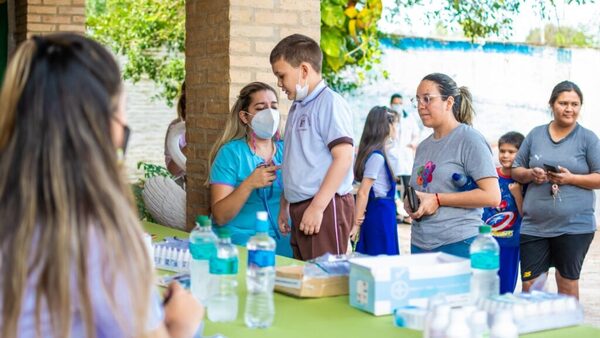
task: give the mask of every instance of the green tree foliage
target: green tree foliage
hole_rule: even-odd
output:
[[[185,0],[87,0],[88,16],[88,27],[92,36],[109,46],[116,52],[126,56],[128,60],[124,70],[124,77],[137,82],[143,75],[147,76],[162,88],[160,95],[172,104],[184,76]],[[324,55],[323,76],[335,90],[346,92],[353,90],[368,82],[387,76],[387,72],[378,70],[376,66],[381,62],[382,53],[379,42],[382,33],[377,28],[383,13],[382,0],[321,0],[321,47]],[[433,22],[440,22],[444,25],[458,24],[462,29],[464,36],[472,40],[493,36],[509,36],[513,18],[520,10],[521,6],[533,6],[542,17],[548,17],[555,5],[555,0],[393,0],[393,4],[385,14],[386,20],[394,20],[403,9],[424,5],[426,17]],[[562,0],[567,4],[586,4],[595,0]],[[579,36],[572,39],[579,41]]]
[[[367,73],[372,69],[374,65],[380,63],[381,55],[377,25],[382,13],[382,0],[361,0],[357,1],[337,0],[321,0],[321,48],[324,54],[323,73],[325,79],[331,86],[341,91],[347,91],[355,89],[366,79]],[[343,69],[351,69],[355,75],[350,77],[339,71]],[[387,78],[387,72],[381,75]]]
[[[126,56],[127,60],[124,69],[124,78],[130,79],[135,83],[145,76],[160,86],[161,92],[159,96],[165,98],[168,104],[172,106],[184,78],[185,18],[185,0],[88,0],[87,6],[88,10],[87,24],[90,35],[94,38],[108,46],[118,54]]]
[[[532,29],[526,38],[526,42],[534,44],[538,44],[556,47],[578,47],[580,48],[593,46],[593,40],[591,36],[587,35],[582,31],[574,28],[565,26],[559,27],[553,24],[547,24],[544,28],[544,37],[542,42],[541,28]]]

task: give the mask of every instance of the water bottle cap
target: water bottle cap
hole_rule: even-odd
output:
[[[491,233],[491,226],[489,225],[481,225],[479,228],[479,233],[482,234],[487,234]]]
[[[212,226],[209,216],[205,215],[198,215],[196,218],[196,224],[202,227],[207,226]]]
[[[229,238],[231,237],[230,230],[228,227],[215,227],[215,231],[218,238],[222,239],[225,238]]]
[[[265,211],[258,211],[256,214],[256,216],[257,220],[266,221],[268,220],[268,213]]]
[[[268,232],[269,225],[268,220],[268,213],[264,211],[259,211],[258,213],[257,211],[256,228],[256,232],[259,233],[263,233]]]

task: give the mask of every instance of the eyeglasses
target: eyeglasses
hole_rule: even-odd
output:
[[[119,124],[123,129],[123,143],[121,148],[124,156],[124,154],[125,154],[128,142],[131,132],[131,130],[128,125],[127,125],[115,117],[113,115],[113,120]]]
[[[417,108],[419,103],[424,106],[428,106],[431,102],[433,98],[438,97],[440,97],[444,99],[448,97],[447,95],[426,95],[421,98],[422,97],[416,96],[411,98],[411,103]]]

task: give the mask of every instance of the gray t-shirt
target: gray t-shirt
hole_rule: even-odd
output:
[[[475,181],[485,178],[497,176],[492,156],[492,151],[482,135],[473,128],[465,124],[461,124],[446,136],[440,139],[436,139],[431,135],[418,145],[410,183],[416,190],[431,193],[446,193],[459,192],[458,188],[453,184],[452,175],[458,173],[472,177]],[[482,208],[462,208],[441,206],[433,215],[422,217],[420,221],[413,221],[411,240],[411,244],[426,250],[431,250],[443,245],[454,243],[478,235],[478,227],[481,223]]]
[[[294,101],[289,113],[286,123],[284,138],[284,154],[282,166],[283,183],[285,198],[291,203],[300,202],[314,197],[319,190],[333,160],[331,149],[341,143],[354,144],[353,135],[352,113],[346,101],[338,94],[327,86],[322,80],[303,101]],[[350,167],[336,193],[340,195],[348,194],[352,189],[353,176],[352,165]]]
[[[363,178],[369,178],[375,180],[372,187],[374,191],[375,197],[385,197],[390,189],[391,188],[389,179],[387,173],[386,168],[387,164],[386,164],[384,156],[378,153],[373,153],[368,159],[365,164],[365,170],[364,168]]]
[[[527,188],[523,206],[522,234],[544,237],[552,237],[564,234],[578,234],[595,232],[596,228],[594,213],[595,198],[594,191],[572,185],[559,185],[559,195],[555,200],[551,194],[551,183],[540,184],[530,183]],[[549,134],[548,125],[538,126],[529,133],[521,146],[512,167],[532,168],[537,167],[544,168],[543,164],[564,167],[574,174],[600,173],[600,142],[597,136],[591,131],[577,124],[574,130],[567,136],[558,142],[553,142]]]

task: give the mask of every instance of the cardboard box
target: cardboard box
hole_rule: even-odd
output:
[[[470,266],[470,260],[443,253],[428,253],[402,256],[381,256],[350,259],[350,305],[367,312],[377,315],[391,314],[395,308],[411,305],[425,307],[429,297],[439,293],[445,294],[447,299],[455,301],[466,300],[469,296],[471,275]]]
[[[343,295],[348,294],[348,276],[309,277],[304,275],[304,266],[283,266],[281,267],[276,267],[275,287],[275,291],[294,296],[304,298],[313,298]]]

